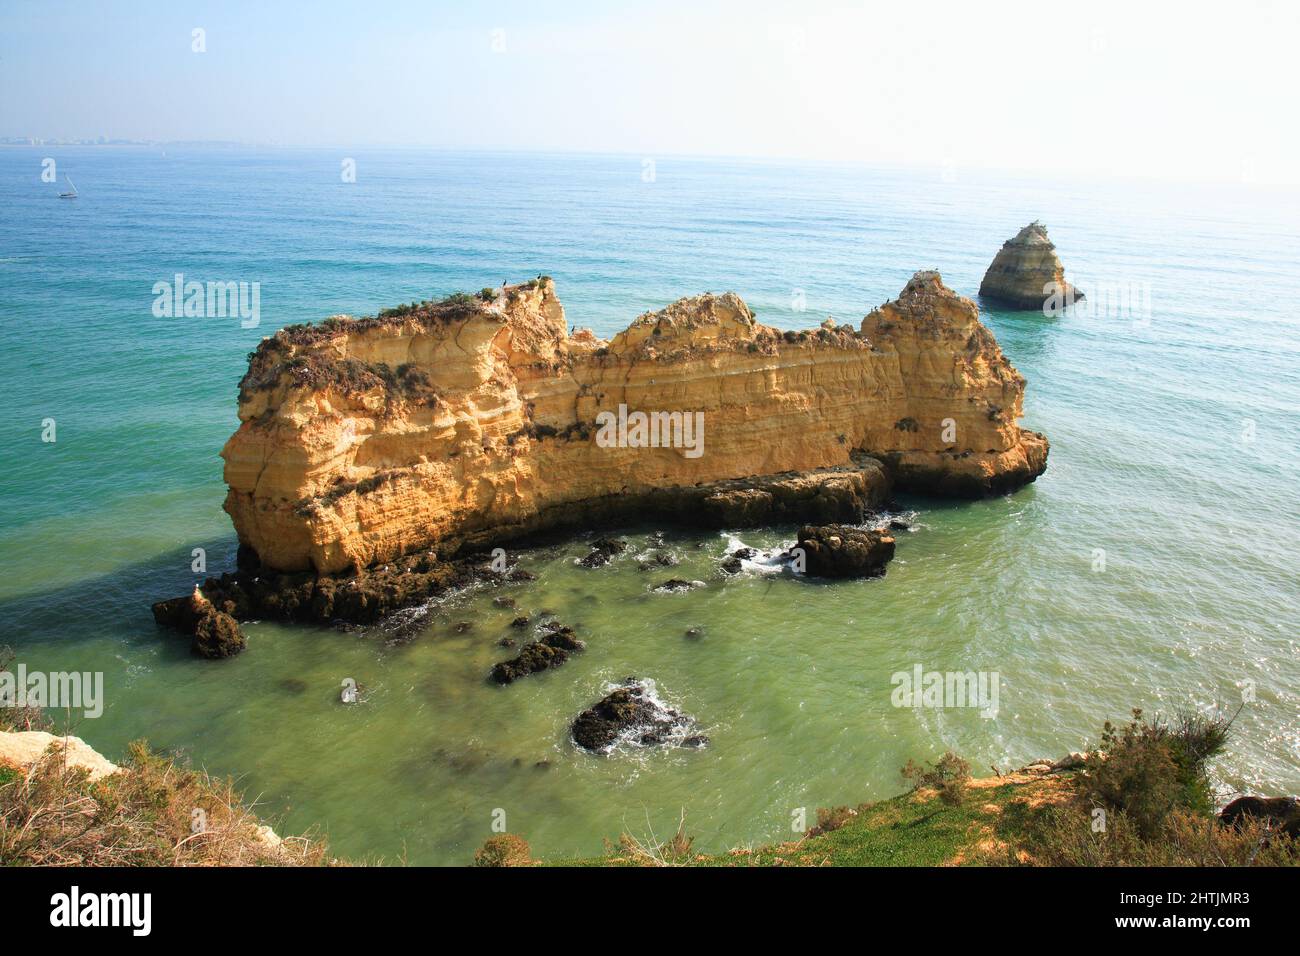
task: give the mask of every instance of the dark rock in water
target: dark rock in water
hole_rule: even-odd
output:
[[[701,748],[705,746],[709,743],[709,739],[706,735],[697,734],[686,737],[681,741],[681,747]]]
[[[594,569],[608,564],[616,554],[622,553],[627,547],[627,542],[622,540],[609,538],[599,538],[592,542],[592,548],[589,554],[577,562],[582,566]]]
[[[322,624],[337,623],[368,625],[397,611],[426,602],[429,598],[486,577],[475,568],[476,558],[455,562],[438,561],[434,555],[426,553],[409,556],[378,568],[342,575],[317,575],[310,572],[284,572],[241,570],[205,580],[195,594],[158,602],[152,606],[156,622],[195,637],[193,652],[206,657],[227,657],[242,650],[246,643],[234,621],[264,619]],[[244,565],[251,565],[252,557],[245,554]],[[197,631],[203,621],[201,640]]]
[[[231,616],[222,612],[215,612],[200,619],[197,623],[191,648],[194,654],[209,659],[218,659],[231,657],[243,651],[246,646],[246,641],[235,619]]]
[[[504,596],[499,596],[494,598],[493,599],[493,604],[498,607],[503,608],[510,608],[512,609],[516,607],[516,601],[512,598]]]
[[[530,622],[529,616],[520,616],[515,618],[511,622],[511,626],[517,628],[522,628],[527,627]]]
[[[676,565],[679,563],[677,558],[671,553],[660,551],[655,554],[654,559],[658,565],[667,567]]]
[[[842,525],[806,526],[801,529],[797,547],[803,550],[806,558],[806,574],[832,578],[869,577],[884,575],[887,562],[894,556],[895,539],[885,532],[868,530]]]
[[[760,554],[758,550],[747,546],[738,549],[732,552],[731,556],[743,560],[751,560]]]
[[[685,591],[704,586],[702,582],[696,582],[679,579],[670,579],[655,587],[653,590],[659,592],[674,592]]]
[[[909,530],[911,526],[909,522],[899,519],[890,519],[888,526],[889,530],[901,531],[902,530]]]
[[[295,695],[299,695],[306,692],[308,686],[306,682],[298,678],[287,678],[278,682],[277,686],[282,690]]]
[[[535,762],[534,767],[535,769],[544,770],[549,770],[552,765],[551,761],[546,759]]]
[[[698,639],[703,636],[703,630],[699,627],[691,627],[686,630],[685,636],[690,639]]]
[[[525,644],[515,658],[495,664],[489,675],[491,680],[499,684],[508,684],[520,678],[564,663],[572,652],[581,650],[586,646],[576,636],[571,627],[556,624],[554,628],[546,629],[544,635],[538,640]]]
[[[523,569],[514,569],[507,574],[507,579],[512,582],[530,582],[536,580],[536,574]]]
[[[474,625],[473,622],[465,621],[459,621],[455,627],[455,632],[459,634],[465,633],[473,629]]]
[[[733,556],[725,558],[721,565],[722,570],[728,574],[736,574],[741,572],[742,568],[742,562],[740,558]]]
[[[544,635],[541,640],[550,646],[568,651],[575,651],[584,649],[585,645],[577,637],[573,628],[556,622],[549,622],[542,628]]]
[[[502,637],[497,642],[498,646],[509,648],[511,647],[515,647],[517,642],[513,638],[507,637]]]
[[[1244,796],[1234,800],[1224,807],[1219,816],[1220,822],[1225,825],[1239,827],[1248,817],[1268,822],[1271,828],[1296,839],[1300,839],[1300,800],[1294,797],[1278,797],[1270,798],[1254,796]]]
[[[152,608],[156,623],[192,635],[191,650],[195,655],[211,659],[229,658],[245,649],[246,641],[234,617],[214,604],[197,586],[190,595],[155,603]]]
[[[683,731],[693,723],[690,718],[660,703],[653,695],[653,683],[641,682],[630,678],[576,718],[572,726],[572,736],[576,744],[589,751],[606,754],[620,739],[643,746],[666,744],[675,738],[696,740],[690,746],[702,746],[707,740],[700,735],[683,736]]]

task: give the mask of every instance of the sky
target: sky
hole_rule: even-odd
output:
[[[532,2],[246,2],[5,0],[0,6],[0,136],[238,141],[252,144],[343,147],[386,146],[789,158],[893,165],[1001,169],[1191,181],[1300,184],[1300,53],[1300,3],[1240,0],[1230,3],[1065,2],[947,3],[693,0]]]

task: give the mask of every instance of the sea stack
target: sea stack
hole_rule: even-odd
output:
[[[570,327],[550,278],[398,308],[367,319],[336,318],[319,325],[287,327],[258,346],[240,388],[240,427],[224,447],[227,508],[243,545],[259,557],[262,570],[334,575],[383,565],[401,556],[435,550],[441,560],[554,527],[594,530],[629,520],[675,521],[696,526],[741,527],[772,523],[855,523],[897,488],[971,497],[1004,493],[1032,480],[1046,468],[1047,439],[1018,425],[1025,383],[980,320],[977,305],[946,288],[937,272],[920,272],[895,300],[870,313],[861,324],[785,331],[760,324],[737,294],[692,296],[638,318],[608,341]]]
[[[979,290],[980,296],[1021,310],[1042,310],[1054,301],[1058,308],[1084,298],[1083,294],[1066,281],[1062,264],[1042,222],[1034,221],[1021,229],[1013,238],[1006,241],[987,270]]]

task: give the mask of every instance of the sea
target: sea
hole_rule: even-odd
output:
[[[682,826],[706,852],[788,839],[818,808],[880,800],[905,789],[900,767],[955,751],[980,775],[1088,747],[1106,721],[1200,709],[1236,713],[1230,744],[1212,768],[1219,792],[1300,793],[1300,192],[1244,183],[1204,186],[957,169],[910,169],[715,158],[174,146],[0,148],[0,383],[0,639],[29,670],[102,673],[103,714],[51,710],[55,723],[114,759],[136,738],[236,784],[281,834],[314,832],[344,858],[383,863],[464,864],[495,831],[519,833],[547,860],[594,855],[623,836],[662,840]],[[150,602],[189,591],[202,576],[233,568],[236,541],[223,505],[221,446],[237,426],[236,389],[251,349],[282,326],[552,275],[570,323],[609,337],[642,313],[703,291],[740,293],[763,322],[786,330],[859,320],[925,268],[971,298],[999,246],[1032,219],[1045,221],[1070,277],[1090,298],[1051,315],[981,305],[982,318],[1027,382],[1024,423],[1052,440],[1047,473],[1015,494],[972,503],[901,496],[897,556],[882,579],[828,583],[786,573],[773,559],[798,529],[615,528],[631,546],[604,569],[576,565],[600,527],[534,548],[519,559],[537,580],[507,588],[517,608],[497,606],[498,591],[471,589],[365,628],[247,623],[248,651],[225,662],[192,658],[186,640],[154,626]],[[707,746],[579,751],[568,738],[573,717],[626,677],[638,677],[710,739]],[[576,628],[588,647],[563,666],[500,688],[485,679],[519,613],[548,614]],[[159,306],[160,289],[183,280],[244,283],[259,294],[255,316],[189,316]],[[997,707],[900,701],[900,682],[917,673],[978,674],[998,687]],[[735,577],[719,573],[720,558],[742,545],[760,551]],[[704,582],[680,594],[654,590],[666,576]],[[651,559],[664,549],[680,563],[669,570]]]

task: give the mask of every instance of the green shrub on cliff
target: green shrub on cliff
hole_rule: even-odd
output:
[[[1220,716],[1210,717],[1193,713],[1180,714],[1171,722],[1161,719],[1147,720],[1140,709],[1134,709],[1130,722],[1121,728],[1105,722],[1099,745],[1087,758],[1079,787],[1082,799],[1091,807],[1125,814],[1126,820],[1148,840],[1160,832],[1168,815],[1177,810],[1203,815],[1210,813],[1214,803],[1205,763],[1224,748],[1232,719]]]

